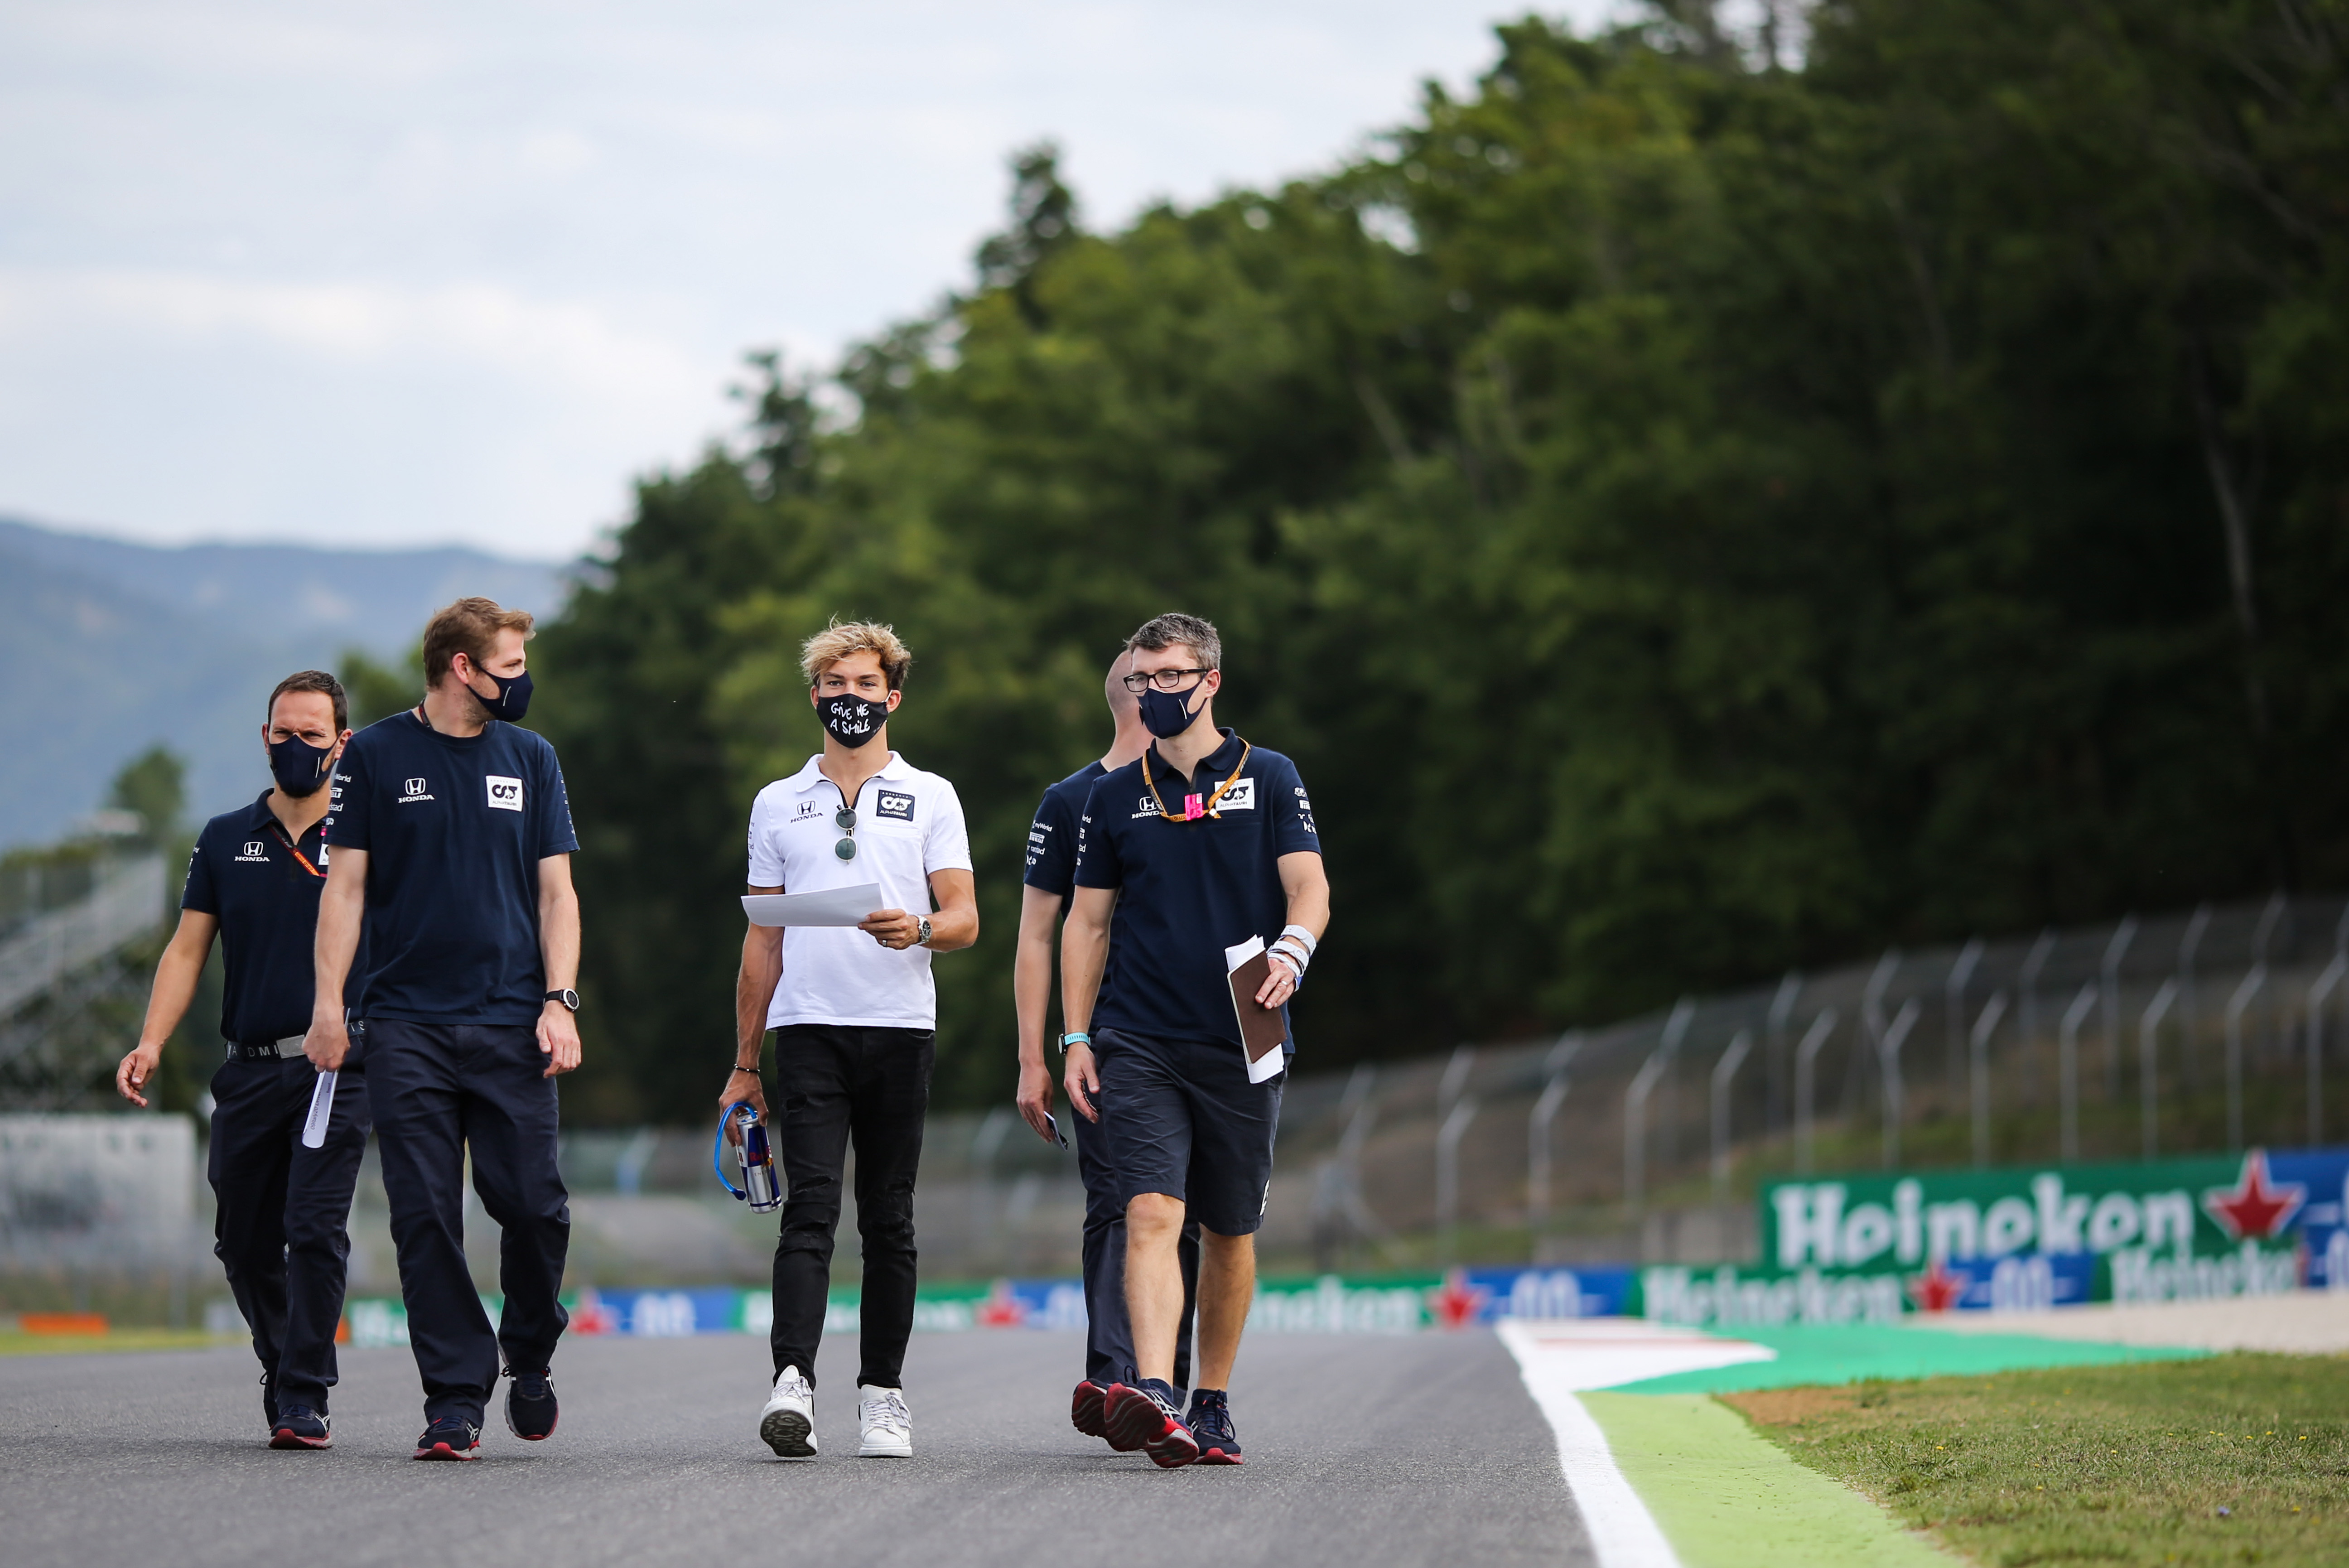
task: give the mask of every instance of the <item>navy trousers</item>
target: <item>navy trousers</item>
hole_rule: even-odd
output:
[[[339,1076],[325,1145],[313,1150],[299,1141],[317,1078],[306,1058],[224,1061],[210,1083],[213,1099],[207,1176],[216,1197],[215,1248],[270,1385],[272,1408],[304,1403],[323,1413],[338,1376],[335,1342],[345,1300],[349,1245],[347,1225],[369,1125],[367,1090],[356,1064]]]
[[[568,1319],[559,1302],[570,1229],[566,1190],[557,1167],[558,1097],[532,1025],[444,1024],[371,1018],[366,1024],[367,1076],[413,1352],[423,1384],[427,1420],[453,1417],[480,1427],[502,1364],[513,1372],[544,1372]],[[470,1151],[475,1189],[489,1217],[502,1228],[499,1282],[505,1302],[494,1332],[471,1275],[463,1248],[463,1175]]]
[[[1071,1107],[1068,1111],[1086,1202],[1081,1238],[1081,1270],[1087,1314],[1086,1378],[1102,1386],[1132,1378],[1135,1361],[1124,1288],[1126,1231],[1124,1210],[1104,1128]],[[1194,1221],[1185,1223],[1178,1245],[1185,1300],[1177,1333],[1174,1382],[1178,1390],[1188,1390],[1198,1256],[1198,1225]]]

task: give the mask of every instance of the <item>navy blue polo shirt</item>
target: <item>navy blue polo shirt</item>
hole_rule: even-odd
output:
[[[539,861],[577,848],[562,774],[552,744],[535,733],[495,720],[471,738],[441,734],[409,710],[381,721],[353,736],[337,764],[325,831],[329,850],[352,848],[369,854],[363,929],[368,969],[355,971],[345,995],[356,1016],[430,1023],[528,1025],[540,1017],[545,987],[538,929]]]
[[[1159,799],[1179,817],[1191,793],[1205,798],[1238,770],[1216,816],[1185,822],[1162,817],[1137,762],[1102,775],[1092,784],[1081,822],[1075,886],[1122,889],[1112,921],[1109,956],[1092,1025],[1160,1037],[1241,1043],[1227,982],[1224,950],[1257,935],[1269,945],[1287,923],[1288,900],[1277,867],[1280,855],[1320,850],[1309,797],[1293,762],[1278,753],[1251,748],[1228,728],[1223,742],[1185,782],[1153,747],[1147,756]]]
[[[1097,759],[1046,790],[1029,831],[1023,884],[1067,899],[1073,886],[1079,835],[1085,805],[1094,783],[1107,773]]]
[[[315,994],[314,939],[324,876],[323,823],[315,824],[297,838],[290,838],[267,805],[271,792],[264,792],[254,805],[212,817],[200,833],[190,861],[180,908],[217,918],[226,973],[220,1031],[226,1041],[258,1044],[306,1032]]]

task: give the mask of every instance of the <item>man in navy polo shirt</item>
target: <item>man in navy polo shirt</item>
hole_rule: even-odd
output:
[[[1126,1289],[1137,1376],[1109,1389],[1103,1417],[1109,1440],[1120,1449],[1143,1448],[1159,1466],[1242,1462],[1226,1392],[1255,1283],[1254,1238],[1268,1199],[1273,1142],[1291,1035],[1268,1077],[1251,1070],[1227,974],[1226,950],[1255,940],[1270,944],[1269,974],[1249,1001],[1283,1015],[1329,920],[1329,894],[1309,798],[1293,763],[1214,724],[1213,701],[1221,686],[1219,634],[1207,621],[1172,613],[1147,621],[1126,643],[1143,722],[1158,740],[1138,760],[1095,781],[1085,811],[1062,952],[1067,1088],[1080,1115],[1101,1116],[1127,1208]],[[1174,1392],[1174,1347],[1184,1297],[1176,1241],[1187,1214],[1202,1231],[1195,1309],[1199,1380],[1185,1415]]]
[[[1072,889],[1078,836],[1085,803],[1096,780],[1138,758],[1148,742],[1136,697],[1123,686],[1131,657],[1121,650],[1103,682],[1115,729],[1109,752],[1046,791],[1030,828],[1014,973],[1019,1074],[1016,1102],[1024,1119],[1047,1143],[1054,1141],[1053,1080],[1042,1043],[1061,913]],[[1071,1425],[1090,1437],[1106,1437],[1103,1417],[1108,1388],[1130,1374],[1134,1355],[1124,1297],[1125,1210],[1103,1131],[1096,1121],[1078,1115],[1071,1119],[1085,1199],[1081,1255],[1087,1322],[1086,1372],[1071,1395]],[[1173,1380],[1178,1394],[1188,1386],[1191,1355],[1191,1295],[1197,1273],[1197,1227],[1186,1223],[1178,1247],[1186,1298],[1177,1334]]]
[[[318,1080],[300,1047],[313,1004],[312,947],[326,857],[320,826],[328,805],[326,781],[348,737],[347,693],[332,674],[308,670],[285,678],[272,691],[262,737],[275,785],[252,805],[212,818],[200,835],[189,866],[178,926],[159,964],[139,1044],[118,1065],[118,1091],[141,1107],[164,1044],[188,1011],[216,933],[222,943],[225,980],[221,1023],[226,1059],[212,1075],[208,1178],[216,1194],[216,1251],[263,1366],[264,1405],[271,1448],[300,1449],[332,1446],[326,1392],[338,1381],[335,1339],[344,1303],[348,1249],[347,1222],[369,1123],[364,1085],[348,1072],[336,1083],[321,1146],[300,1142]]]
[[[557,1168],[557,1075],[577,1067],[579,914],[567,857],[577,848],[559,763],[547,741],[518,727],[532,689],[524,653],[533,617],[471,597],[440,610],[427,626],[422,650],[428,690],[420,705],[373,724],[351,740],[336,770],[326,831],[333,859],[317,921],[316,1002],[305,1049],[320,1070],[338,1067],[351,1045],[343,1017],[347,994],[361,1039],[411,1344],[424,1386],[427,1427],[414,1451],[419,1459],[471,1459],[503,1356],[508,1428],[525,1441],[549,1437],[558,1416],[548,1367],[567,1317],[558,1300],[569,1236],[567,1193]],[[502,1319],[493,1332],[470,1275],[461,1236],[466,1154],[485,1210],[501,1227]],[[352,970],[363,930],[367,963]]]

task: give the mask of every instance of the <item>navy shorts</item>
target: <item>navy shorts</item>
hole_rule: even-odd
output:
[[[1121,1205],[1145,1192],[1182,1199],[1189,1218],[1212,1233],[1231,1236],[1252,1234],[1260,1227],[1266,1209],[1285,1072],[1262,1084],[1249,1084],[1240,1045],[1231,1042],[1170,1039],[1103,1029],[1092,1043],[1101,1085],[1100,1107],[1116,1171]]]

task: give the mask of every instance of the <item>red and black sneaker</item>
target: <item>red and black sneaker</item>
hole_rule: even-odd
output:
[[[1083,1435],[1097,1438],[1105,1437],[1104,1415],[1107,1391],[1089,1378],[1079,1383],[1072,1393],[1071,1418],[1073,1428]]]
[[[1241,1465],[1244,1461],[1228,1409],[1226,1393],[1222,1390],[1195,1389],[1185,1423],[1199,1449],[1197,1462],[1204,1465]]]
[[[508,1373],[512,1379],[505,1408],[507,1424],[515,1436],[526,1441],[542,1441],[553,1434],[557,1423],[559,1409],[555,1393],[544,1370],[534,1372]]]
[[[286,1407],[274,1422],[269,1446],[274,1449],[322,1449],[331,1447],[333,1442],[330,1419],[324,1414],[304,1404],[293,1404]]]
[[[1138,1386],[1113,1384],[1106,1394],[1104,1417],[1105,1438],[1121,1452],[1140,1449],[1160,1468],[1180,1468],[1196,1461],[1200,1449],[1179,1417],[1172,1386],[1159,1379],[1142,1379]]]
[[[419,1460],[473,1460],[478,1458],[479,1428],[457,1417],[444,1417],[434,1418],[418,1440],[413,1458]]]

